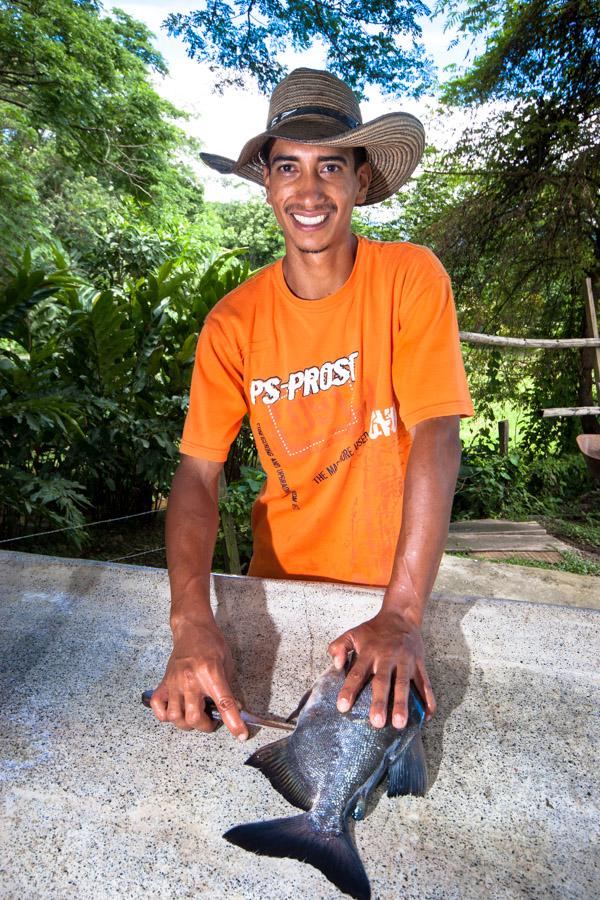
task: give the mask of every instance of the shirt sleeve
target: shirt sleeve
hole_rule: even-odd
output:
[[[474,414],[461,353],[456,313],[450,281],[441,264],[433,255],[423,249],[424,256],[411,265],[402,285],[399,309],[400,327],[394,348],[392,375],[400,417],[408,430],[428,418],[456,415],[464,417]]]
[[[219,322],[208,317],[199,336],[191,384],[189,409],[184,426],[180,450],[185,454],[223,463],[227,458],[230,445],[236,437],[247,409],[243,386],[243,367],[241,355],[234,342],[228,339]]]

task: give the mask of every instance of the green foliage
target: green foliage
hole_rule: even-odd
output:
[[[117,9],[110,15],[101,15],[101,3],[66,0],[0,0],[0,112],[3,127],[0,136],[0,266],[26,243],[37,244],[50,238],[73,243],[83,231],[88,243],[96,225],[109,213],[118,211],[124,198],[132,197],[138,202],[138,217],[154,224],[163,221],[166,210],[174,209],[193,218],[201,208],[202,189],[182,157],[196,152],[196,144],[173,122],[184,115],[160,97],[151,84],[152,74],[167,74],[163,59],[151,46],[152,35],[145,26]]]
[[[264,200],[255,201],[210,204],[221,227],[220,244],[224,247],[247,247],[252,268],[260,268],[273,262],[284,255],[285,247],[283,236],[271,208]]]
[[[100,16],[101,4],[63,0],[1,0],[0,5],[0,100],[7,115],[12,108],[23,116],[12,124],[16,131],[25,121],[44,143],[50,130],[59,156],[89,171],[101,173],[105,170],[128,187],[146,189],[149,173],[172,148],[176,131],[167,119],[178,112],[154,92],[149,82],[147,68],[164,75],[167,67],[150,42],[152,35],[145,26],[117,9],[112,16]]]
[[[457,26],[461,32],[486,36],[486,50],[473,64],[467,73],[449,84],[445,94],[456,102],[471,103],[489,100],[538,99],[542,96],[562,96],[570,102],[579,103],[588,86],[600,80],[600,39],[597,4],[588,0],[532,0],[516,3],[503,0],[439,0],[437,10],[446,13],[448,25]]]
[[[564,504],[579,496],[588,489],[589,477],[580,453],[561,456],[532,456],[519,448],[511,450],[507,456],[500,456],[497,443],[489,428],[483,427],[469,447],[464,448],[452,515],[457,519],[484,518],[523,518],[536,514],[549,515],[560,510]]]
[[[250,267],[235,249],[220,255],[208,268],[198,267],[195,258],[166,260],[155,271],[111,289],[97,290],[72,276],[67,260],[56,251],[61,268],[53,271],[33,270],[32,255],[27,251],[0,297],[4,339],[0,343],[0,460],[1,528],[5,535],[49,526],[82,524],[84,510],[97,518],[149,509],[158,495],[167,492],[178,457],[178,443],[186,408],[197,334],[207,313],[220,298],[247,277]]]
[[[171,13],[164,22],[170,35],[184,38],[189,56],[210,63],[213,70],[219,73],[218,88],[233,84],[243,86],[244,75],[250,74],[264,93],[270,92],[286,71],[278,57],[283,50],[307,51],[317,41],[327,49],[327,69],[338,75],[360,93],[370,84],[377,84],[386,93],[418,95],[433,84],[432,67],[420,42],[421,28],[417,18],[430,14],[427,6],[419,0],[308,0],[290,0],[285,4],[277,0],[230,2],[213,0],[198,4],[198,9],[190,13]]]
[[[585,277],[590,276],[600,297],[600,252],[597,202],[600,165],[600,145],[595,134],[600,36],[597,13],[592,3],[545,0],[523,3],[450,0],[437,5],[453,25],[467,33],[486,36],[485,49],[461,77],[453,79],[444,87],[442,115],[468,103],[478,113],[452,151],[426,153],[422,174],[390,203],[393,217],[373,231],[386,239],[406,238],[432,247],[442,259],[453,280],[461,329],[504,335],[568,338],[585,336],[586,325],[582,290]],[[581,425],[588,432],[600,430],[594,417],[542,419],[537,410],[551,406],[593,405],[590,351],[516,352],[469,348],[465,356],[477,411],[490,418],[494,403],[508,398],[526,412],[522,428],[528,451],[544,455],[561,450],[570,451]]]
[[[264,471],[260,468],[242,465],[239,479],[228,483],[226,496],[219,501],[220,510],[226,510],[231,514],[235,526],[236,536],[242,570],[246,572],[252,553],[251,509],[263,486],[266,477]],[[217,542],[216,558],[222,569],[226,569],[223,530],[220,526]]]

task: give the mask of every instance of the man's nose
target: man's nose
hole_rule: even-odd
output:
[[[296,183],[296,194],[299,200],[307,204],[316,200],[322,200],[325,192],[324,187],[324,181],[321,177],[318,171],[308,169],[301,172],[300,177]]]

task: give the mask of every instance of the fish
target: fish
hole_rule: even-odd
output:
[[[402,729],[392,727],[390,709],[385,727],[375,728],[370,724],[371,684],[367,683],[348,712],[340,714],[336,705],[337,697],[352,662],[339,671],[332,665],[322,673],[299,704],[296,729],[289,736],[260,748],[246,760],[246,764],[261,771],[280,794],[304,813],[290,817],[237,825],[222,835],[229,843],[260,855],[290,858],[306,862],[317,868],[341,891],[358,900],[369,900],[371,893],[370,882],[348,827],[350,815],[357,821],[364,818],[368,796],[386,776],[388,797],[410,794],[423,797],[427,789],[427,770],[421,734],[425,716],[424,704],[414,685],[410,684],[407,725]]]

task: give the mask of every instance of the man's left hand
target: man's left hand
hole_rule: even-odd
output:
[[[355,651],[356,657],[338,696],[337,707],[340,712],[346,712],[351,708],[362,688],[372,674],[372,700],[369,717],[373,727],[382,727],[386,724],[390,691],[393,695],[392,724],[399,729],[405,727],[408,719],[408,701],[410,682],[414,682],[425,703],[427,720],[432,717],[436,709],[436,702],[425,665],[423,641],[420,628],[393,611],[382,610],[371,619],[347,631],[328,645],[328,651],[338,669],[343,668],[351,651]]]

